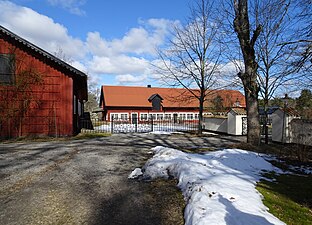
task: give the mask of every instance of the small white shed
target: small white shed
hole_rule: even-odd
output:
[[[285,108],[287,109],[280,108],[275,111],[272,115],[272,141],[287,143],[291,143],[292,142],[290,132],[290,122],[295,118],[300,118],[298,114],[294,109],[290,108]]]
[[[244,122],[247,117],[246,109],[241,107],[234,107],[236,108],[232,108],[228,113],[228,134],[235,135],[242,135],[247,134],[243,131],[247,130],[247,124],[244,123]]]

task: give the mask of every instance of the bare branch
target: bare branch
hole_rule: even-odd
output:
[[[189,20],[184,26],[174,26],[174,35],[170,42],[170,47],[158,51],[162,64],[162,65],[157,66],[157,71],[168,84],[181,86],[187,90],[192,96],[198,100],[199,104],[199,129],[201,133],[201,127],[203,107],[204,102],[207,95],[207,89],[213,86],[216,77],[219,73],[218,69],[220,60],[221,48],[217,47],[220,43],[217,41],[219,33],[218,32],[217,20],[211,16],[214,15],[214,2],[209,0],[196,0],[195,4],[190,8],[191,14]]]

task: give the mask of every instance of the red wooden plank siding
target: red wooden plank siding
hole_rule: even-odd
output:
[[[24,82],[28,85],[28,89],[23,91],[14,89],[14,85],[0,85],[0,114],[1,118],[0,137],[11,137],[31,135],[58,135],[65,136],[74,134],[73,125],[73,78],[46,64],[43,59],[40,60],[34,57],[27,52],[19,48],[0,38],[0,53],[12,54],[12,49],[14,49],[16,64],[16,82]],[[23,98],[27,94],[30,105],[27,111],[22,117],[18,117],[16,114],[10,113],[13,109],[17,109],[19,105],[26,104]],[[21,81],[25,78],[22,72],[27,71],[32,71],[38,75],[41,80],[37,83],[30,80]]]

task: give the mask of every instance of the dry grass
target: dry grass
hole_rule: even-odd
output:
[[[152,201],[158,201],[153,203],[161,211],[162,225],[184,225],[184,219],[183,215],[184,215],[185,202],[183,196],[181,192],[177,187],[177,181],[173,179],[169,180],[158,179],[158,180],[151,181],[150,186],[150,193]]]
[[[8,143],[27,142],[44,142],[63,141],[78,140],[85,139],[89,139],[103,137],[107,137],[112,135],[109,133],[81,133],[77,135],[70,137],[60,137],[40,136],[29,136],[14,138],[5,140],[1,140],[0,138],[0,143]]]

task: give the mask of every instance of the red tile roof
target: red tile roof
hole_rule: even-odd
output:
[[[104,94],[104,102],[105,106],[110,107],[151,107],[151,104],[148,100],[152,95],[157,94],[163,98],[162,103],[163,107],[168,107],[175,108],[173,107],[186,108],[198,108],[198,100],[188,91],[184,89],[180,88],[172,88],[144,87],[122,86],[102,86],[102,97]],[[242,106],[245,106],[245,99],[243,95],[238,91],[232,90],[222,90],[218,91],[212,91],[209,99],[213,99],[215,97],[219,95],[224,99],[224,103],[235,103],[238,98]],[[199,90],[192,90],[196,93]]]
[[[208,95],[208,100],[204,103],[205,107],[213,107],[213,99],[214,99],[218,96],[219,96],[223,99],[222,104],[223,102],[223,107],[231,108],[232,107],[238,107],[236,106],[242,107],[246,107],[245,98],[245,97],[240,91],[234,90],[212,90],[214,91],[210,91]]]

